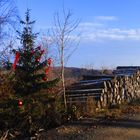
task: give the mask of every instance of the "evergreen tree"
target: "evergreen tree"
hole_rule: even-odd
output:
[[[26,15],[25,21],[21,21],[23,28],[22,32],[18,32],[21,45],[18,49],[14,50],[13,51],[15,55],[15,59],[13,65],[13,69],[10,73],[2,75],[0,74],[2,83],[0,85],[1,89],[0,94],[3,98],[0,102],[0,127],[1,125],[0,131],[12,129],[17,131],[21,132],[21,138],[18,137],[17,139],[24,139],[23,136],[29,136],[33,135],[37,131],[40,126],[44,128],[47,127],[56,121],[57,124],[57,115],[54,108],[51,108],[50,113],[46,114],[46,109],[48,112],[48,102],[52,106],[51,103],[55,101],[53,97],[48,96],[48,94],[41,94],[42,92],[37,92],[39,90],[49,88],[54,86],[58,80],[56,79],[51,81],[47,81],[47,74],[51,63],[51,59],[49,59],[42,61],[41,58],[44,52],[45,51],[41,49],[41,45],[36,47],[35,42],[38,34],[32,32],[32,27],[35,21],[30,21],[29,10],[27,10]],[[36,92],[38,94],[31,94]],[[11,65],[9,63],[9,68]],[[48,117],[48,114],[51,116]],[[14,86],[14,91],[13,89]]]
[[[21,32],[17,31],[19,35],[20,42],[22,46],[20,47],[16,50],[14,50],[15,56],[15,61],[13,65],[13,69],[15,70],[15,81],[14,88],[16,92],[17,93],[21,95],[28,95],[42,89],[43,88],[49,88],[49,87],[54,85],[57,81],[56,79],[52,81],[46,81],[47,78],[46,75],[48,71],[51,61],[51,59],[48,59],[42,62],[40,60],[44,52],[45,51],[41,49],[41,46],[35,47],[35,41],[37,37],[38,34],[37,33],[33,33],[32,29],[32,25],[36,22],[34,21],[30,21],[30,17],[29,10],[27,10],[25,17],[25,21],[23,21],[19,22],[23,25],[23,31]]]

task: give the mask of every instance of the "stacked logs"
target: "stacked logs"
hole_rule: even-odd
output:
[[[113,75],[109,75],[89,76],[84,76],[82,81],[76,83],[70,87],[66,90],[67,103],[69,104],[73,104],[81,102],[82,103],[86,102],[88,98],[89,97],[93,98],[96,102],[96,106],[99,108],[103,108],[108,107],[126,102],[129,102],[139,97],[140,97],[140,67],[117,67],[117,69],[115,70]]]

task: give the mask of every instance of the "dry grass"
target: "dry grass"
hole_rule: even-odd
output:
[[[48,132],[48,140],[140,140],[140,136],[139,129],[135,128],[128,128],[110,127],[106,127],[98,128],[96,129],[91,127],[89,128],[78,126],[74,126],[76,127],[71,126],[65,127],[63,125],[63,127],[56,130],[55,132],[53,131]]]
[[[89,125],[90,124],[81,125],[83,124],[77,125],[72,125],[64,126],[57,128],[58,129],[48,131],[48,140],[140,140],[140,106],[136,105],[135,106],[131,105],[126,105],[128,106],[125,106],[120,109],[115,109],[108,111],[104,111],[103,114],[107,116],[105,117],[110,117],[110,118],[115,121],[111,121],[108,118],[103,121],[106,123],[102,123],[96,126],[93,122]]]
[[[93,137],[94,139],[95,140],[140,140],[140,136],[139,129],[135,129],[135,128],[132,129],[128,128],[130,129],[124,128],[120,128],[111,127],[107,128],[103,128],[99,130],[101,131],[98,130],[94,132],[96,133],[92,134],[92,132],[89,134],[88,139],[85,137],[85,139],[90,140],[92,140]]]

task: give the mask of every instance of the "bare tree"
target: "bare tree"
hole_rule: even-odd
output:
[[[4,27],[8,25],[7,24],[14,26],[15,22],[16,21],[12,18],[16,18],[15,17],[17,13],[15,5],[12,3],[14,3],[13,0],[0,0],[0,40],[2,38],[4,34],[2,34],[4,29],[6,28]]]
[[[16,24],[16,22],[17,12],[16,7],[13,0],[0,0],[0,55],[1,53],[0,58],[0,65],[1,65],[10,57],[8,56],[10,52],[8,51],[11,50],[11,46],[13,43],[13,41],[11,41],[11,33],[15,30],[13,30]],[[10,39],[10,43],[9,41]]]
[[[79,24],[79,20],[72,20],[72,15],[71,11],[65,12],[67,11],[63,10],[62,16],[61,18],[59,13],[55,14],[54,18],[54,22],[53,35],[55,41],[58,49],[58,55],[60,62],[61,72],[61,76],[62,85],[64,100],[65,109],[67,109],[66,97],[65,92],[65,76],[64,78],[65,68],[66,62],[67,62],[69,57],[71,56],[75,49],[74,43],[78,37],[78,34],[76,37],[73,33]]]

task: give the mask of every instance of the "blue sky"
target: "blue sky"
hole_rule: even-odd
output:
[[[36,20],[35,28],[37,31],[46,32],[51,25],[52,27],[54,13],[62,10],[63,4],[66,9],[72,10],[73,14],[73,19],[80,19],[80,23],[77,29],[75,35],[78,33],[82,34],[77,39],[80,43],[76,50],[70,58],[66,66],[81,67],[87,67],[92,66],[94,69],[103,67],[110,68],[114,68],[119,65],[140,65],[140,5],[140,0],[15,0],[17,4],[18,9],[20,17],[24,17],[24,14],[27,8],[31,9],[31,14],[32,18]]]

